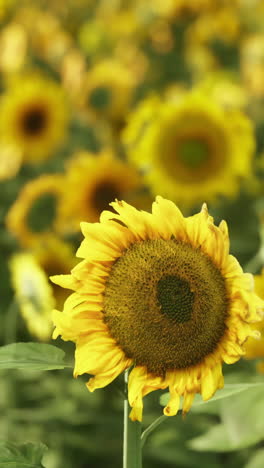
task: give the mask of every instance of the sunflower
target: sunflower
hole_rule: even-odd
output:
[[[92,115],[107,119],[119,126],[125,121],[126,114],[133,98],[133,93],[136,83],[133,73],[119,61],[115,60],[103,60],[93,66],[87,75],[87,81],[85,86],[86,90],[85,95],[86,103]]]
[[[205,79],[204,77],[197,86],[200,91],[208,96],[213,100],[219,103],[223,107],[227,109],[238,109],[245,110],[248,105],[248,101],[249,101],[247,93],[245,89],[235,78],[232,74],[223,71],[219,71],[207,75]]]
[[[252,97],[260,99],[264,97],[264,54],[263,50],[264,46],[264,32],[249,34],[242,43],[241,46],[240,55],[241,73],[245,86]]]
[[[201,15],[201,13],[205,12],[209,9],[215,6],[216,1],[208,0],[153,0],[151,3],[146,0],[137,0],[137,4],[143,11],[143,7],[148,11],[149,15],[154,15],[160,17],[164,17],[168,19],[187,17],[189,16],[193,17],[193,15]]]
[[[51,310],[55,304],[52,293],[52,289],[48,282],[48,278],[36,261],[33,255],[29,253],[19,253],[12,256],[10,262],[11,279],[15,293],[16,298],[22,315],[30,332],[35,336],[42,341],[48,340],[51,336],[52,325],[51,316]]]
[[[27,48],[28,44],[26,32],[22,25],[14,21],[5,26],[0,33],[0,68],[2,72],[6,73],[10,73],[16,72],[22,68],[25,62],[27,53]]]
[[[59,18],[55,16],[53,12],[49,9],[45,10],[38,5],[39,2],[35,2],[30,5],[19,8],[16,15],[16,21],[25,28],[34,55],[36,55],[57,69],[65,53],[72,47],[73,41],[71,35],[63,28]]]
[[[54,235],[47,235],[41,239],[41,242],[36,243],[32,252],[35,259],[48,277],[55,274],[65,274],[75,266],[77,262],[72,246],[68,243],[64,242]],[[56,303],[56,307],[61,307],[69,293],[67,292],[53,283],[51,283],[54,298]]]
[[[144,113],[144,103],[132,114],[129,122],[123,133],[123,139],[129,157],[140,169],[145,171],[144,181],[150,186],[153,193],[159,192],[185,206],[189,207],[204,200],[213,200],[220,194],[231,196],[235,195],[239,188],[241,178],[246,178],[250,173],[255,144],[251,122],[241,111],[234,109],[228,111],[202,93],[193,91],[181,100],[152,104],[152,115],[146,123],[150,107],[149,98],[146,102],[146,109]]]
[[[246,351],[245,358],[249,359],[253,359],[257,358],[264,357],[264,337],[263,335],[264,331],[264,320],[257,324],[256,328],[260,331],[261,335],[261,340],[255,340],[251,338],[247,341],[245,349]],[[264,269],[263,267],[261,274],[254,276],[256,293],[264,300]],[[262,362],[261,365],[264,372],[264,366]]]
[[[106,151],[97,156],[91,153],[85,152],[77,153],[75,157],[68,163],[63,192],[59,200],[57,225],[59,231],[79,231],[80,220],[84,219],[91,222],[98,221],[101,212],[108,207],[110,201],[118,197],[127,197],[134,190],[140,187],[140,178],[135,169],[131,167],[126,163],[116,158],[110,152]]]
[[[95,375],[87,384],[89,391],[105,386],[128,367],[134,366],[129,376],[128,389],[132,420],[142,420],[143,397],[153,390],[169,388],[171,398],[164,411],[165,415],[175,415],[179,409],[180,396],[184,397],[183,412],[187,412],[190,408],[195,394],[200,392],[204,400],[210,399],[218,388],[223,387],[222,362],[229,364],[236,362],[244,352],[243,345],[248,336],[256,336],[256,332],[251,329],[250,322],[258,321],[263,303],[253,291],[252,275],[244,273],[236,259],[229,254],[229,241],[226,223],[222,221],[218,228],[204,205],[200,213],[185,219],[174,203],[157,196],[151,213],[140,211],[122,201],[110,203],[116,212],[104,211],[98,224],[80,223],[85,237],[77,253],[78,257],[85,258],[72,270],[71,275],[52,277],[54,283],[76,291],[66,300],[63,312],[53,311],[53,319],[55,324],[54,339],[59,335],[64,339],[76,342],[74,377],[86,373]]]
[[[55,174],[43,175],[27,183],[22,189],[17,199],[11,207],[7,215],[6,222],[8,230],[19,240],[22,246],[26,247],[30,246],[39,241],[42,236],[52,231],[54,226],[57,208],[57,201],[62,189],[63,180],[63,176]]]
[[[10,81],[9,87],[6,92],[2,97],[0,104],[0,134],[4,135],[6,139],[10,144],[14,144],[23,150],[25,162],[39,162],[51,156],[53,152],[65,137],[69,114],[64,94],[60,86],[55,81],[33,74],[31,75],[17,77]]]
[[[186,32],[186,40],[191,42],[200,44],[203,43],[207,43],[212,46],[214,46],[214,41],[226,44],[232,44],[238,42],[241,33],[240,28],[241,30],[240,18],[237,10],[237,6],[233,4],[222,5],[220,4],[214,6],[216,7],[202,15],[198,15],[196,20],[191,23]]]

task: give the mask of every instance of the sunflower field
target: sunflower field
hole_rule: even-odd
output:
[[[264,0],[0,0],[0,415],[0,468],[264,468],[264,280]]]

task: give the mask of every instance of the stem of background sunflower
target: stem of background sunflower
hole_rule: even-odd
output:
[[[15,299],[14,298],[8,308],[5,319],[4,326],[4,340],[5,344],[7,344],[14,343],[16,340],[17,326],[17,321],[19,309],[19,305]]]
[[[142,468],[142,462],[141,439],[141,423],[138,421],[131,421],[129,417],[130,408],[127,395],[128,395],[127,389],[128,377],[128,369],[125,373],[125,386],[126,394],[124,402],[124,428],[123,451],[123,468]]]

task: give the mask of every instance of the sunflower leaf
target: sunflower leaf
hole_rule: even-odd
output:
[[[47,447],[40,443],[36,444],[31,443],[27,443],[20,445],[15,444],[10,442],[0,441],[0,468],[45,468],[42,462],[43,456],[47,449]]]
[[[264,449],[260,449],[256,451],[245,466],[245,468],[263,468],[264,464]]]
[[[19,369],[44,370],[49,370],[62,369],[70,366],[64,362],[64,358],[65,354],[64,351],[54,346],[49,344],[34,343],[28,342],[30,343],[15,343],[0,347],[0,369]]]
[[[187,442],[187,446],[193,450],[199,451],[216,452],[214,451],[221,452],[226,452],[234,450],[238,448],[236,443],[230,439],[228,434],[227,427],[223,424],[218,424],[211,427],[206,433],[194,438]]]
[[[248,389],[237,394],[231,395],[229,399],[221,400],[220,409],[221,424],[212,427],[204,434],[189,441],[188,445],[193,449],[200,451],[211,451],[228,452],[249,447],[263,440],[264,422],[262,415],[264,414],[264,384],[252,384]]]
[[[224,388],[217,391],[215,395],[208,401],[203,401],[202,396],[196,393],[192,406],[192,408],[202,405],[209,405],[214,402],[221,399],[230,397],[241,392],[244,392],[252,388],[259,387],[264,387],[264,384],[260,383],[241,383],[239,384],[226,384]],[[169,392],[162,395],[160,399],[160,404],[165,407],[168,403],[170,398],[170,394]]]

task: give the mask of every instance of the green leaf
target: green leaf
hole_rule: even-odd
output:
[[[226,452],[234,450],[237,448],[236,444],[232,442],[229,437],[226,426],[223,424],[217,424],[211,428],[204,434],[191,440],[187,442],[188,447],[194,450],[201,451],[222,452]]]
[[[231,396],[227,399],[222,399],[220,411],[221,419],[221,423],[211,428],[203,435],[189,441],[189,446],[195,450],[208,451],[219,451],[226,452],[246,448],[251,446],[263,440],[264,428],[264,397],[263,384],[253,384],[246,390]]]
[[[64,358],[65,354],[64,351],[50,344],[32,343],[15,343],[0,347],[0,369],[19,369],[44,370],[49,370],[62,369],[70,366],[64,363]]]
[[[261,450],[256,451],[249,461],[245,466],[245,468],[263,468],[264,466],[264,449],[259,449]]]
[[[202,405],[209,405],[214,402],[218,400],[230,397],[241,392],[243,392],[256,387],[264,387],[264,384],[256,383],[242,383],[238,384],[226,384],[223,389],[217,391],[215,395],[208,401],[203,401],[201,395],[196,394],[191,408]],[[170,396],[169,392],[162,395],[160,399],[160,405],[165,406],[169,403]]]
[[[240,394],[236,397],[232,397],[227,401],[222,403],[221,412],[221,417],[223,422],[227,428],[229,434],[236,438],[236,444],[238,448],[244,448],[263,440],[264,428],[264,390],[263,385],[257,385],[251,388],[247,391]]]
[[[18,445],[10,442],[0,441],[0,468],[45,468],[42,463],[42,459],[47,447],[40,443],[37,444],[29,443]]]

